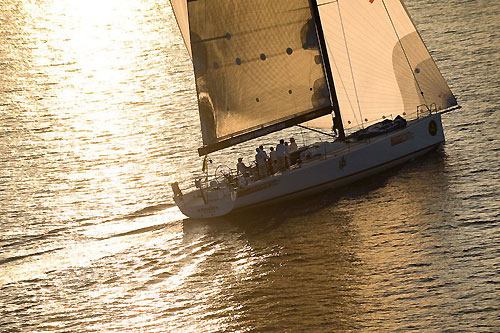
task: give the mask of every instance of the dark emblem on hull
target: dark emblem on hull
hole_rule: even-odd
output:
[[[428,129],[430,134],[433,136],[435,136],[437,133],[437,125],[435,121],[433,120],[432,119],[429,123]]]
[[[338,165],[341,170],[346,166],[346,162],[345,157],[342,157],[339,161]]]

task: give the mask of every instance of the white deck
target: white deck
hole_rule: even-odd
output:
[[[182,212],[189,217],[198,218],[207,218],[225,215],[231,212],[256,206],[269,204],[315,193],[330,188],[338,187],[375,174],[396,166],[416,157],[424,154],[440,145],[445,140],[440,115],[436,114],[409,122],[406,128],[399,130],[364,141],[353,144],[344,143],[342,147],[315,159],[303,162],[301,166],[284,171],[236,189],[221,184],[220,188],[204,189],[204,200],[198,188],[181,196],[177,195],[174,199]]]

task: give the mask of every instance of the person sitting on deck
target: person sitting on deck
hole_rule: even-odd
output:
[[[248,168],[243,162],[241,157],[238,158],[237,169],[237,173],[242,175],[245,176],[246,176],[248,172]]]
[[[278,171],[282,171],[285,170],[285,161],[286,155],[284,141],[282,138],[276,148],[276,152]]]
[[[248,180],[247,177],[249,177],[249,167],[247,167],[243,162],[243,160],[240,156],[238,159],[238,162],[236,166],[237,168],[238,182],[238,186],[241,187],[242,187],[248,184]]]
[[[258,167],[258,171],[259,177],[260,179],[267,177],[267,168],[266,163],[267,155],[264,151],[259,148],[256,148],[256,152],[255,159]]]

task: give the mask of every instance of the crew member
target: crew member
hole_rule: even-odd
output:
[[[297,143],[296,143],[294,138],[292,136],[290,139],[289,152],[290,154],[298,150],[298,148]]]
[[[290,149],[288,142],[285,142],[285,167],[287,170],[290,166],[290,156],[289,147]]]
[[[276,152],[274,149],[274,147],[270,147],[270,152],[269,156],[270,156],[269,160],[271,165],[271,173],[273,173],[273,174],[278,171],[277,157]]]
[[[238,160],[237,166],[237,170],[238,174],[245,176],[247,175],[248,168],[243,162],[241,157],[239,157]]]
[[[286,155],[284,141],[282,138],[279,143],[276,147],[276,153],[278,169],[279,171],[285,170],[285,163]]]
[[[268,176],[267,172],[266,159],[267,155],[264,151],[264,155],[262,152],[260,148],[256,148],[256,153],[255,157],[256,163],[258,167],[259,178],[264,178]]]

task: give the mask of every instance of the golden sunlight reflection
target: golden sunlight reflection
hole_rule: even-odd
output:
[[[24,259],[21,263],[15,262],[4,265],[0,277],[0,286],[22,280],[39,278],[44,277],[48,271],[61,270],[72,267],[82,267],[89,266],[94,261],[106,256],[114,255],[138,244],[145,245],[152,242],[182,240],[182,226],[174,222],[179,220],[182,216],[176,208],[172,207],[152,216],[148,216],[141,218],[135,218],[132,223],[125,223],[126,219],[104,222],[99,224],[81,228],[81,234],[86,236],[89,241],[82,243],[74,243],[70,240],[60,244],[61,248],[57,248],[42,255]],[[162,230],[161,238],[151,233],[155,230]]]
[[[479,101],[475,96],[488,96],[492,82],[479,68],[491,65],[488,50],[460,46],[471,56],[462,63],[474,62],[478,77],[486,78],[474,86],[485,94],[468,94],[477,113],[443,114],[447,143],[439,152],[353,184],[305,198],[208,220],[186,219],[174,203],[169,183],[178,181],[182,189],[194,183],[191,177],[203,167],[196,149],[202,144],[193,68],[168,0],[3,0],[1,5],[0,102],[0,249],[1,331],[39,331],[198,332],[403,330],[433,331],[484,328],[497,313],[495,276],[498,260],[495,200],[498,187],[491,183],[499,164],[476,151],[495,152],[495,112],[491,113],[492,102]],[[240,154],[248,165],[257,145],[274,146],[280,138],[298,137],[302,148],[321,140],[319,135],[291,128],[211,154],[210,175],[222,163],[234,168]],[[448,32],[467,27],[466,21],[443,15],[461,26],[427,24],[424,30],[444,42],[440,58],[460,88],[468,85],[454,70]],[[413,6],[422,18],[450,12],[448,4],[434,12],[436,1],[428,0]],[[492,44],[492,27],[483,31],[462,29],[482,45]],[[482,17],[483,13],[462,2],[469,16]],[[483,6],[492,14],[498,6]],[[483,22],[496,22],[490,14]]]
[[[164,286],[170,290],[176,290],[182,286],[187,278],[195,273],[197,268],[199,264],[207,260],[208,256],[209,257],[217,251],[216,246],[208,251],[200,253],[193,259],[191,263],[185,265],[175,274],[164,281]],[[211,292],[215,292],[217,291],[212,289]],[[201,298],[204,295],[200,295]]]
[[[376,297],[376,303],[385,308],[389,308],[402,300],[412,303],[415,307],[429,307],[438,309],[443,303],[438,299],[420,298],[415,296],[415,285],[424,288],[433,288],[436,278],[436,268],[432,266],[435,259],[429,255],[428,249],[435,249],[441,247],[453,231],[441,228],[442,220],[434,220],[435,216],[428,214],[430,207],[436,203],[430,202],[427,192],[430,186],[422,179],[432,179],[431,173],[443,166],[438,164],[432,165],[431,161],[427,160],[428,165],[424,170],[421,164],[412,169],[408,168],[405,173],[389,179],[387,185],[371,190],[365,197],[354,203],[356,207],[362,205],[362,209],[353,210],[346,208],[352,216],[352,220],[356,222],[355,226],[362,240],[357,251],[362,266],[367,272],[363,286],[358,289],[363,297]],[[446,177],[435,179],[434,186],[442,191],[445,196],[448,186]],[[448,264],[446,258],[440,258],[440,270]],[[346,200],[338,203],[338,207],[348,207],[351,203]],[[370,312],[363,312],[360,316],[365,316],[367,320],[372,320]],[[412,280],[407,278],[418,271],[418,280]],[[394,285],[405,286],[396,289]],[[439,230],[438,234],[433,230]],[[440,316],[437,311],[435,315]],[[386,287],[381,289],[381,285]]]
[[[67,121],[74,121],[73,126],[84,132],[89,131],[95,135],[105,133],[118,134],[123,128],[125,118],[120,114],[127,111],[122,108],[127,94],[133,96],[136,92],[145,90],[143,86],[135,84],[135,71],[143,50],[139,42],[144,38],[144,30],[139,28],[142,17],[135,1],[60,1],[50,2],[49,18],[45,22],[47,26],[46,36],[40,36],[40,47],[35,50],[36,61],[47,62],[47,75],[57,83],[51,91],[61,107],[71,105],[72,107],[60,111],[68,114]],[[61,72],[60,66],[67,69]],[[47,50],[51,54],[47,58]]]
[[[169,82],[169,77],[164,74],[167,67],[165,59],[169,55],[165,48],[173,44],[171,34],[166,29],[174,26],[174,22],[166,22],[164,5],[139,0],[121,1],[116,0],[96,1],[51,0],[40,2],[23,2],[25,15],[30,16],[24,33],[32,38],[34,46],[29,51],[29,58],[36,73],[31,73],[41,88],[35,102],[28,106],[37,117],[49,115],[46,132],[40,134],[41,144],[65,156],[64,164],[60,163],[58,155],[44,168],[59,168],[61,178],[49,184],[51,190],[65,194],[46,202],[62,221],[86,215],[108,216],[110,212],[127,214],[140,199],[130,195],[132,189],[151,187],[149,196],[166,196],[166,191],[160,190],[165,184],[165,175],[176,173],[167,162],[169,145],[174,139],[165,136],[163,128],[168,127],[175,117],[165,117],[165,112],[161,110],[167,90],[180,89],[181,82]],[[83,202],[87,203],[83,211],[76,210],[83,205],[75,205]],[[151,158],[156,159],[155,163],[148,163]]]
[[[234,274],[239,278],[243,280],[247,279],[249,277],[254,277],[255,270],[253,269],[261,262],[265,260],[255,255],[253,248],[248,244],[242,247],[236,254],[234,260],[231,264]]]

